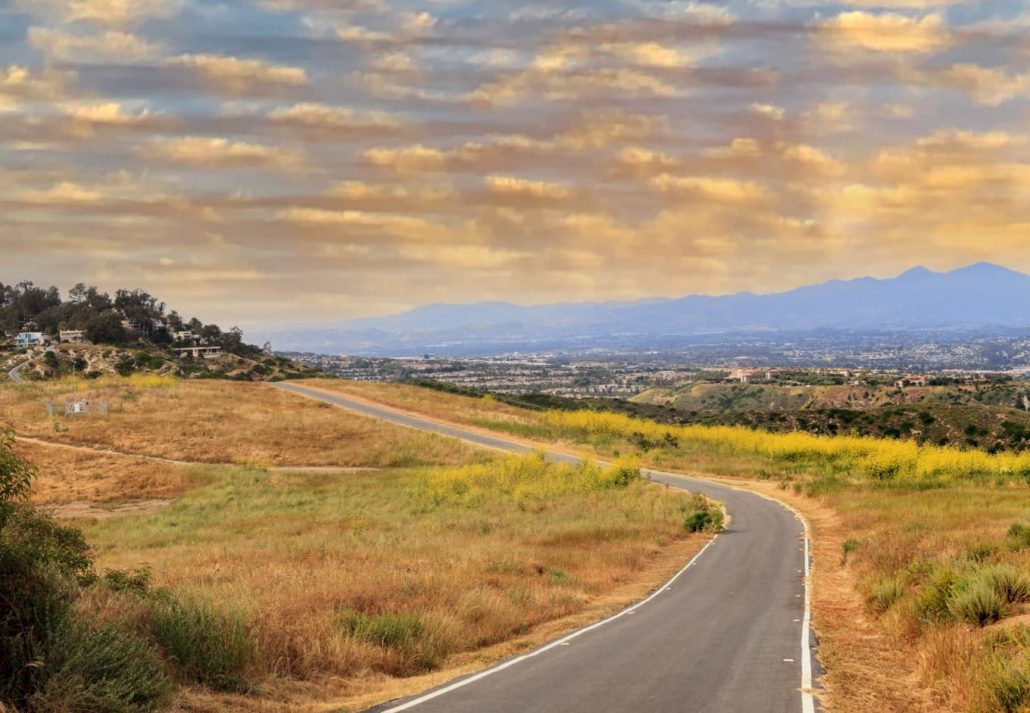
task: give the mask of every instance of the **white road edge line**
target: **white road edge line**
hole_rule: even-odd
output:
[[[672,577],[666,585],[658,589],[644,600],[625,609],[606,619],[575,631],[553,642],[524,655],[514,658],[432,692],[426,694],[400,705],[385,709],[381,713],[397,713],[410,709],[499,672],[559,646],[565,645],[573,639],[616,620],[647,604],[665,591],[667,586],[674,582],[720,537],[716,534],[687,564]]]

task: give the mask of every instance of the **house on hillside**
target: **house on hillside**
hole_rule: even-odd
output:
[[[16,339],[16,346],[19,348],[25,348],[44,345],[48,343],[49,339],[43,332],[20,332]]]
[[[929,381],[927,377],[922,375],[909,375],[900,379],[895,382],[895,387],[900,389],[908,387],[924,387],[928,385]]]
[[[81,344],[86,342],[86,339],[84,330],[59,330],[59,342],[64,343]]]

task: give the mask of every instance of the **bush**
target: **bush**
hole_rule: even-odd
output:
[[[1004,564],[997,564],[980,570],[979,575],[1005,603],[1016,603],[1030,600],[1030,577],[1012,565]]]
[[[695,496],[693,509],[685,512],[683,524],[686,530],[693,533],[706,531],[713,532],[720,532],[724,525],[724,514],[722,509],[702,496]]]
[[[415,614],[387,612],[373,614],[350,610],[345,610],[339,614],[337,621],[341,629],[351,637],[399,653],[401,658],[400,664],[392,668],[391,673],[401,675],[426,671],[435,668],[443,654],[421,617]]]
[[[999,620],[1003,616],[1004,604],[1000,596],[987,582],[978,579],[972,581],[966,586],[953,594],[948,601],[947,608],[952,617],[960,621],[980,626]]]
[[[128,713],[154,710],[170,699],[171,685],[154,645],[109,624],[92,630],[79,623],[69,626],[55,638],[44,682],[38,691],[29,698],[29,710],[75,713]]]
[[[1019,523],[1013,523],[1008,530],[1007,535],[1011,548],[1017,550],[1030,547],[1030,527]]]
[[[905,581],[903,577],[896,575],[888,575],[877,580],[871,585],[867,603],[875,613],[881,614],[889,610],[892,605],[903,596],[905,589]]]
[[[224,611],[203,603],[186,598],[178,598],[165,590],[154,595],[150,610],[150,630],[156,642],[175,663],[182,678],[205,685],[216,690],[240,693],[249,691],[251,687],[245,676],[246,670],[255,657],[254,648],[245,619],[240,612]]]
[[[56,640],[72,623],[72,609],[80,583],[92,579],[92,565],[84,540],[77,530],[59,526],[53,519],[22,502],[27,496],[36,470],[12,452],[13,434],[0,431],[0,601],[4,602],[0,609],[0,701],[23,706],[40,688],[51,673],[53,657],[60,652]]]

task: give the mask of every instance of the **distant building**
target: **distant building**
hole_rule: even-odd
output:
[[[68,342],[66,343],[80,344],[86,342],[85,332],[82,330],[59,330],[59,341],[63,343]]]
[[[896,388],[917,387],[923,387],[927,386],[929,381],[926,376],[918,375],[909,375],[898,380],[894,383]]]
[[[43,332],[20,332],[16,339],[16,346],[19,348],[24,348],[45,345],[49,340]]]
[[[221,346],[196,346],[180,348],[175,348],[180,357],[191,356],[194,358],[198,358],[202,356],[205,358],[213,358],[219,356],[222,351]]]
[[[188,330],[183,331],[177,331],[172,333],[173,340],[177,342],[182,342],[199,340],[199,336]]]

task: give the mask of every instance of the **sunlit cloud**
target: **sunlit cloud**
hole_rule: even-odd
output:
[[[288,170],[296,170],[304,164],[304,155],[296,150],[250,143],[229,141],[223,138],[184,137],[173,139],[159,139],[146,144],[140,152],[149,159],[190,166],[212,168],[262,168]]]
[[[895,13],[871,13],[863,11],[851,11],[842,13],[820,24],[824,41],[833,48],[841,51],[854,50],[865,50],[880,53],[929,53],[946,47],[952,42],[942,14],[929,14],[922,17],[912,17]]]

